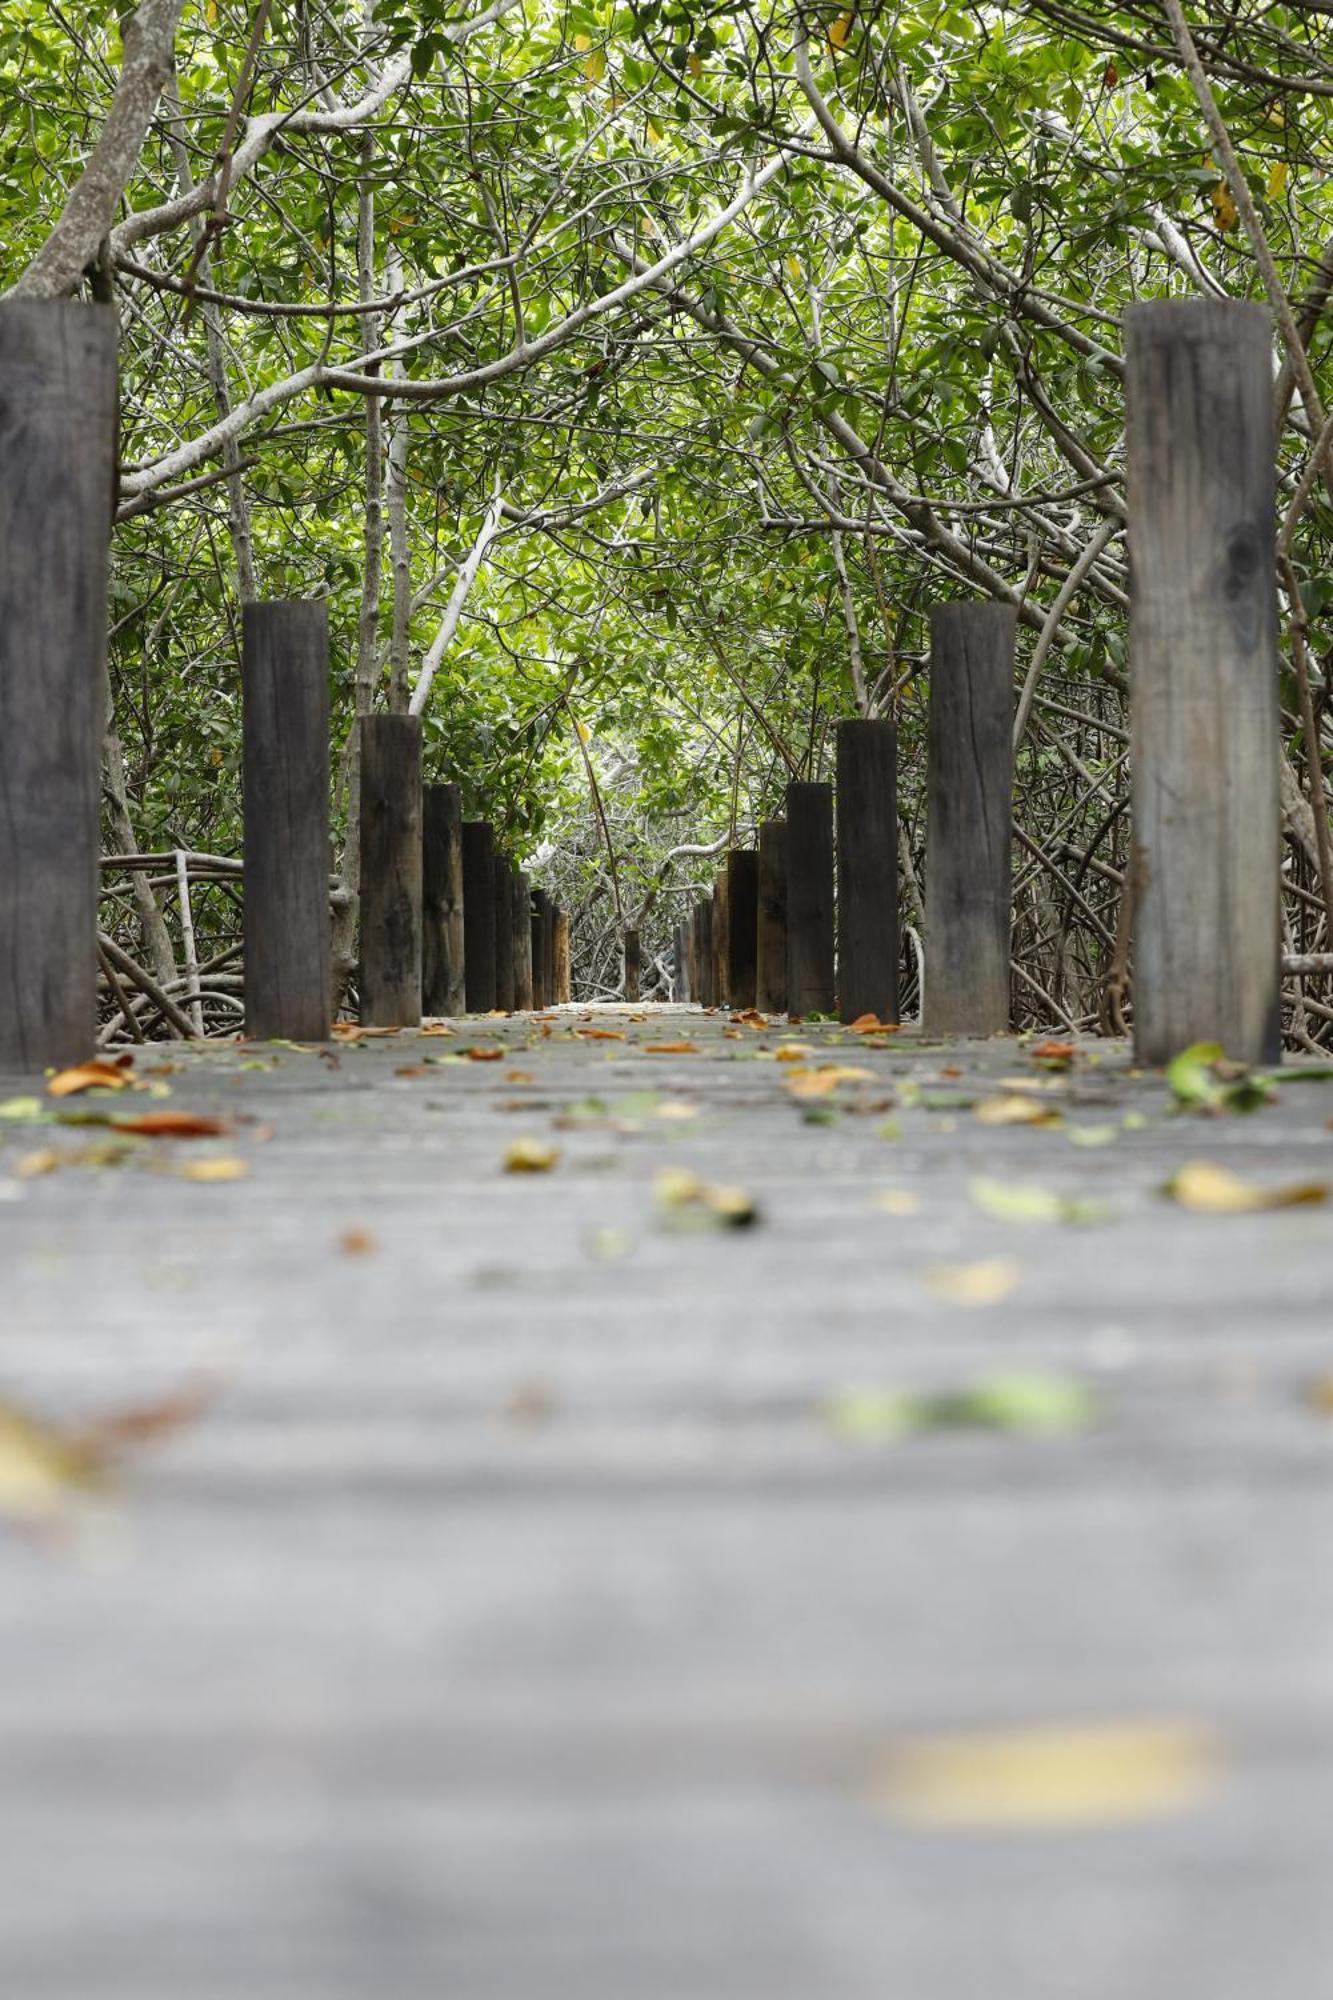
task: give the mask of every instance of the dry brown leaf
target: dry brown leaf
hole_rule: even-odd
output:
[[[64,1158],[58,1149],[47,1147],[25,1153],[15,1162],[12,1170],[15,1177],[21,1180],[36,1178],[57,1170],[64,1164]]]
[[[221,1136],[231,1129],[226,1121],[214,1117],[182,1111],[165,1110],[134,1115],[117,1115],[111,1122],[117,1131],[144,1137],[188,1138]]]
[[[877,1034],[890,1034],[899,1032],[899,1024],[882,1020],[873,1013],[866,1013],[858,1017],[848,1025],[851,1032],[864,1035]]]
[[[780,1047],[774,1053],[774,1060],[780,1063],[802,1063],[815,1052],[813,1046],[793,1041]]]
[[[1077,1045],[1070,1041],[1048,1038],[1031,1046],[1028,1053],[1033,1060],[1053,1068],[1069,1068],[1078,1055]]]
[[[461,1052],[468,1060],[476,1062],[496,1062],[504,1059],[506,1052],[503,1048],[494,1048],[475,1046],[471,1046]]]
[[[1033,1097],[1015,1093],[981,1100],[974,1106],[974,1115],[979,1122],[991,1126],[1014,1125],[1050,1126],[1061,1123],[1061,1114],[1056,1108]]]
[[[351,1225],[343,1229],[338,1235],[338,1246],[343,1254],[351,1256],[365,1256],[375,1254],[379,1247],[377,1239],[372,1231],[362,1225]]]
[[[119,1090],[134,1087],[137,1081],[125,1064],[100,1060],[94,1060],[57,1072],[47,1081],[47,1091],[51,1096],[64,1097],[95,1089]]]
[[[623,1041],[627,1039],[624,1031],[608,1029],[599,1027],[579,1027],[573,1031],[579,1038],[598,1040],[612,1040]]]
[[[216,1155],[206,1158],[187,1162],[178,1169],[180,1176],[189,1180],[202,1183],[219,1183],[237,1181],[248,1176],[250,1170],[248,1162],[241,1157]]]
[[[356,1042],[366,1039],[377,1039],[396,1036],[404,1031],[399,1027],[371,1027],[353,1023],[338,1022],[333,1025],[331,1032],[332,1036],[339,1041]]]
[[[557,1163],[560,1157],[560,1150],[534,1138],[522,1137],[508,1144],[504,1156],[504,1170],[508,1173],[539,1173],[551,1170]]]
[[[649,1053],[682,1054],[698,1053],[697,1045],[687,1040],[678,1041],[644,1044],[643,1051]]]

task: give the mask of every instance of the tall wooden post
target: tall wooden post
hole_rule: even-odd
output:
[[[713,923],[714,909],[712,897],[708,896],[701,901],[696,912],[698,925],[697,944],[699,979],[699,1001],[704,1008],[715,1008],[718,1004],[713,937]]]
[[[897,881],[896,729],[890,721],[848,718],[837,725],[838,1002],[841,1019],[849,1023],[869,1013],[888,1023],[898,1021],[899,934]]]
[[[545,1011],[551,1003],[552,997],[547,988],[545,950],[545,920],[542,905],[543,892],[533,887],[530,892],[530,910],[529,919],[533,996],[533,1008],[537,1011]]]
[[[691,954],[689,946],[689,919],[676,925],[674,935],[674,999],[682,1003],[688,1003],[691,998]]]
[[[32,1071],[85,1059],[95,1046],[99,862],[100,747],[104,718],[108,552],[115,481],[116,317],[111,308],[41,300],[0,301],[0,1070]]]
[[[1000,603],[961,602],[938,605],[932,610],[927,775],[926,930],[923,1024],[931,1035],[983,1036],[1006,1032],[1010,1021],[1011,833],[1014,642],[1017,610]]]
[[[730,1004],[737,1009],[753,1009],[757,1003],[757,958],[759,859],[758,850],[731,850],[727,863],[728,937],[728,979]]]
[[[555,979],[555,999],[557,1004],[569,1004],[572,998],[571,923],[569,913],[560,907],[555,913],[553,934]]]
[[[1132,306],[1126,314],[1127,486],[1131,572],[1132,791],[1135,906],[1134,1039],[1140,1061],[1160,1064],[1197,1040],[1218,1041],[1234,1060],[1274,1062],[1280,1053],[1280,836],[1271,315],[1256,303],[1195,299]]]
[[[464,821],[462,828],[462,845],[464,888],[464,958],[466,1010],[470,1013],[488,1013],[496,1007],[496,957],[493,828],[485,821]]]
[[[787,884],[786,821],[767,821],[760,828],[757,925],[756,1004],[763,1013],[784,1013],[787,1006]]]
[[[640,999],[641,983],[641,954],[640,937],[637,929],[627,928],[623,935],[623,987],[624,997],[627,1002],[637,1003]]]
[[[421,1017],[422,965],[422,844],[421,725],[419,717],[397,714],[374,714],[360,717],[360,853],[361,911],[360,996],[362,1023],[369,1026],[417,1026]]]
[[[530,890],[527,874],[515,869],[511,902],[511,927],[515,993],[514,1003],[516,1011],[530,1011],[534,1006]]]
[[[466,1007],[465,972],[465,941],[461,787],[453,783],[432,783],[423,789],[423,1010],[431,1017],[461,1016]]]
[[[835,1006],[833,788],[827,783],[797,781],[788,785],[786,821],[788,891],[787,1004],[792,1015],[831,1014]]]
[[[513,953],[512,918],[513,875],[511,862],[506,855],[497,852],[493,861],[495,942],[495,1005],[501,1012],[512,1013],[515,1006],[515,979]]]
[[[330,714],[327,607],[323,601],[250,603],[243,607],[243,643],[244,989],[246,1034],[257,1039],[326,1041],[331,1031],[331,985],[329,875]]]
[[[543,906],[545,969],[546,984],[550,1006],[559,1005],[559,994],[556,977],[555,950],[555,933],[558,907],[547,893]]]
[[[725,865],[716,878],[713,893],[713,920],[712,941],[716,1005],[725,1006],[730,1005],[729,976],[730,972],[729,961],[729,898],[727,869]]]

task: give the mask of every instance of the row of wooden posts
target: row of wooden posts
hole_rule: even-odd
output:
[[[1160,1063],[1191,1041],[1214,1040],[1239,1059],[1275,1058],[1280,1034],[1280,858],[1274,360],[1271,316],[1257,304],[1188,299],[1132,306],[1124,326],[1131,675],[1135,1038],[1140,1059]],[[94,1036],[101,732],[105,715],[109,498],[115,494],[116,322],[110,307],[27,300],[0,302],[0,1067],[29,1067],[85,1053]],[[926,1019],[943,1032],[1007,1025],[1009,846],[1013,751],[1013,607],[948,604],[935,612],[929,726]],[[246,977],[252,1032],[307,1035],[327,1027],[327,678],[321,610],[313,606],[254,606],[246,619]],[[411,717],[378,716],[364,725],[362,1005],[370,1022],[406,1022],[457,997],[457,969],[425,855],[449,841],[455,804],[421,793],[419,732]],[[789,793],[784,835],[775,824],[729,879],[725,998],[747,996],[752,902],[755,1000],[782,997],[798,1013],[834,1007],[832,801],[826,787],[800,784]],[[896,940],[890,735],[875,723],[848,725],[838,743],[843,1012],[893,1012]],[[514,967],[532,955],[533,999],[555,997],[544,932],[539,953],[506,869]],[[476,987],[467,938],[469,840],[458,834],[464,881],[464,1002],[481,1005],[507,992],[480,945]],[[769,949],[759,915],[785,878],[787,944]],[[470,920],[493,928],[505,895],[491,855],[491,895],[479,888]],[[702,912],[690,924],[697,987],[706,992],[708,975]],[[483,840],[473,834],[471,869],[481,884]],[[1102,488],[1095,501],[1115,517],[1120,503]],[[450,953],[444,991],[438,984],[440,950]]]

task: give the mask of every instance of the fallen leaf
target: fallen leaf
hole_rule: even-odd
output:
[[[534,1083],[536,1078],[534,1073],[516,1069],[505,1072],[504,1080],[508,1083],[525,1085]]]
[[[1062,1122],[1062,1114],[1056,1107],[1035,1097],[1015,1094],[982,1099],[974,1105],[974,1115],[980,1123],[991,1126],[1023,1125],[1038,1126],[1052,1126]]]
[[[59,1169],[63,1163],[63,1156],[59,1150],[47,1147],[24,1154],[15,1162],[12,1170],[16,1178],[23,1180],[39,1177]]]
[[[870,1205],[877,1210],[894,1217],[908,1217],[918,1213],[921,1206],[921,1198],[915,1191],[903,1189],[880,1190],[870,1196]]]
[[[461,1052],[467,1060],[478,1062],[492,1062],[504,1059],[506,1052],[503,1048],[496,1048],[477,1046],[471,1046]]]
[[[923,1278],[930,1290],[950,1302],[970,1307],[982,1307],[999,1303],[1015,1290],[1020,1281],[1021,1267],[1014,1258],[996,1257],[955,1265],[939,1265],[928,1268]]]
[[[1191,1044],[1171,1060],[1166,1069],[1167,1082],[1176,1104],[1184,1108],[1210,1113],[1253,1111],[1271,1100],[1274,1091],[1268,1078],[1226,1058],[1222,1046],[1214,1041]]]
[[[1028,1052],[1032,1059],[1048,1067],[1059,1069],[1068,1069],[1079,1055],[1077,1045],[1070,1041],[1048,1038],[1031,1046]]]
[[[240,1157],[217,1155],[202,1159],[189,1161],[180,1167],[179,1173],[182,1178],[201,1183],[218,1183],[236,1181],[247,1177],[250,1171],[248,1162]]]
[[[627,1037],[624,1031],[608,1029],[597,1027],[579,1027],[574,1030],[575,1035],[584,1039],[625,1041]]]
[[[25,1122],[38,1121],[46,1118],[48,1114],[41,1100],[35,1097],[17,1097],[0,1102],[0,1119],[12,1120],[16,1122]]]
[[[918,1738],[897,1744],[883,1760],[870,1788],[877,1805],[912,1825],[981,1829],[1111,1825],[1157,1819],[1194,1810],[1216,1788],[1222,1767],[1213,1733],[1191,1723],[1132,1720],[1082,1724],[1050,1723]]]
[[[333,1024],[331,1031],[332,1037],[340,1041],[354,1043],[366,1039],[379,1039],[398,1035],[403,1031],[396,1027],[369,1027],[354,1023],[338,1022]]]
[[[814,1053],[813,1046],[797,1042],[783,1044],[774,1053],[774,1060],[781,1063],[803,1063],[805,1059]]]
[[[1065,1134],[1070,1143],[1083,1148],[1095,1148],[1113,1143],[1118,1139],[1121,1128],[1113,1123],[1065,1125]]]
[[[379,1247],[377,1239],[372,1231],[361,1225],[351,1225],[343,1229],[338,1236],[338,1248],[347,1256],[366,1256],[376,1253]]]
[[[555,1166],[560,1157],[559,1150],[534,1138],[522,1137],[510,1143],[504,1154],[504,1170],[509,1173],[537,1173],[549,1171]]]
[[[1212,1162],[1196,1161],[1182,1166],[1163,1188],[1179,1205],[1197,1213],[1236,1214],[1319,1204],[1328,1200],[1328,1185],[1317,1182],[1289,1183],[1275,1187],[1263,1187],[1244,1180],[1227,1168]]]
[[[46,1086],[49,1096],[64,1097],[95,1089],[121,1090],[134,1087],[136,1080],[125,1066],[101,1060],[93,1060],[58,1072],[49,1079]]]
[[[689,1054],[698,1053],[697,1045],[687,1040],[670,1042],[643,1044],[644,1053]]]
[[[891,1034],[900,1031],[897,1023],[882,1020],[873,1013],[864,1013],[848,1025],[851,1032],[864,1035],[881,1034]]]
[[[74,1499],[93,1493],[106,1484],[117,1456],[128,1446],[145,1443],[197,1417],[214,1392],[213,1385],[198,1384],[159,1401],[97,1418],[75,1427],[56,1426],[9,1402],[0,1403],[0,1509],[24,1521],[49,1521],[63,1514]]]
[[[707,1223],[734,1228],[749,1227],[758,1220],[758,1210],[748,1195],[738,1187],[707,1183],[692,1173],[681,1169],[664,1169],[656,1176],[655,1191],[659,1206],[681,1220]]]
[[[144,1137],[192,1138],[221,1136],[230,1129],[226,1122],[218,1118],[182,1111],[160,1111],[133,1115],[116,1115],[109,1121],[118,1131]]]
[[[969,1182],[969,1192],[975,1205],[985,1213],[999,1220],[1023,1224],[1056,1223],[1091,1223],[1107,1219],[1108,1211],[1104,1203],[1077,1196],[1068,1196],[1035,1185],[977,1177]]]

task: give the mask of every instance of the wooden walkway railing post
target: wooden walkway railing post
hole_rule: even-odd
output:
[[[688,1003],[691,998],[691,954],[689,938],[689,919],[676,925],[673,936],[674,995],[677,1002]]]
[[[421,719],[400,713],[361,716],[360,847],[361,909],[360,990],[361,1020],[367,1026],[417,1026],[421,1017],[422,971],[422,844]]]
[[[461,787],[454,783],[431,783],[423,789],[423,1011],[430,1017],[460,1016],[466,1009]]]
[[[716,878],[713,891],[712,944],[714,993],[715,1005],[724,1006],[730,1005],[729,976],[729,956],[730,948],[728,874],[725,864]]]
[[[462,828],[464,895],[464,961],[466,1006],[468,1013],[488,1013],[496,1007],[496,954],[494,864],[494,838],[492,826],[486,821],[464,821]]]
[[[323,601],[249,603],[243,607],[243,863],[244,995],[246,1033],[256,1040],[326,1041],[331,1032],[331,986],[329,874],[330,693],[327,607]]]
[[[756,1006],[768,1015],[787,1011],[787,885],[786,820],[765,821],[760,830],[758,888],[756,975]]]
[[[794,781],[788,786],[786,820],[788,896],[787,1003],[792,1015],[832,1014],[835,1003],[833,799],[831,785],[823,782]]]
[[[1271,315],[1254,302],[1191,300],[1132,305],[1126,315],[1127,486],[1131,579],[1133,888],[1136,897],[1133,1001],[1135,1053],[1143,1063],[1162,1063],[1196,1040],[1218,1041],[1234,1060],[1275,1061],[1280,1051],[1280,835],[1272,351]]]
[[[736,1009],[753,1009],[757,1003],[757,951],[759,860],[757,849],[731,850],[727,864],[728,939],[728,983],[730,1004]]]
[[[849,1023],[869,1013],[888,1023],[898,1021],[899,934],[897,876],[896,727],[889,720],[847,719],[838,724],[836,801],[838,900],[838,1001],[841,1020]]]
[[[626,1001],[636,1003],[640,1000],[641,988],[641,949],[639,932],[633,928],[627,928],[623,934],[623,993]]]
[[[108,557],[115,478],[117,317],[109,307],[40,300],[0,301],[0,1070],[71,1064],[91,1054],[96,1038],[100,775],[106,649]]]
[[[555,913],[553,933],[555,996],[556,1004],[568,1004],[572,998],[572,969],[571,924],[569,913],[559,907]]]
[[[556,977],[555,936],[558,907],[548,892],[543,900],[543,931],[545,975],[549,1006],[559,1005],[559,995]]]
[[[1006,1032],[1010,1022],[1011,836],[1016,608],[1000,603],[960,602],[937,605],[932,611],[927,773],[926,912],[924,1026],[932,1036],[984,1036]]]
[[[531,1011],[534,1006],[530,885],[526,873],[515,869],[511,902],[511,927],[515,993],[514,1003],[516,1011]]]
[[[713,901],[711,895],[701,900],[696,910],[697,927],[696,944],[698,971],[698,1001],[705,1009],[718,1005],[713,944]]]
[[[530,912],[529,916],[530,950],[534,1011],[544,1011],[551,1004],[552,996],[548,990],[546,974],[544,892],[536,887],[530,889]]]
[[[495,946],[495,1007],[507,1014],[515,1010],[515,972],[513,950],[513,867],[508,855],[495,853],[493,865],[493,879]]]

